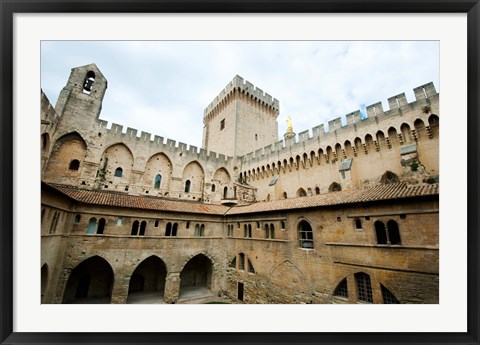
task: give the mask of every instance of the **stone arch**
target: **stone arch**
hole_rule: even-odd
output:
[[[231,177],[229,173],[225,168],[221,167],[215,171],[212,181],[213,182],[217,183],[221,187],[230,185],[231,181]],[[223,188],[219,188],[219,190],[221,189]]]
[[[126,145],[122,143],[117,143],[111,145],[105,149],[101,157],[100,166],[100,171],[104,173],[104,177],[106,181],[111,181],[115,183],[128,184],[130,181],[131,171],[133,167],[134,163],[134,156],[130,148]],[[115,176],[115,172],[120,168],[122,171],[121,176]]]
[[[410,143],[412,140],[411,135],[411,131],[410,126],[406,123],[402,123],[400,129],[403,139],[404,143]]]
[[[141,303],[146,301],[145,296],[149,300],[153,297],[156,299],[161,300],[164,292],[167,274],[167,267],[164,261],[155,255],[151,255],[138,264],[130,277],[128,294],[127,303]]]
[[[334,160],[333,154],[333,150],[332,150],[331,146],[327,146],[326,149],[327,159],[327,163],[329,162],[333,162]]]
[[[47,290],[48,289],[49,275],[49,267],[47,263],[44,263],[41,267],[41,303],[45,303]]]
[[[337,159],[343,159],[343,153],[340,143],[337,143],[335,146],[335,153],[337,157]]]
[[[380,147],[384,147],[386,143],[385,137],[385,133],[384,135],[383,131],[379,130],[376,134],[376,139],[379,146]]]
[[[433,114],[429,116],[428,121],[431,132],[432,138],[440,136],[439,135],[439,118],[437,115]]]
[[[347,158],[352,158],[354,156],[351,142],[348,140],[346,140],[344,144],[345,151]]]
[[[421,119],[417,118],[414,122],[414,126],[416,134],[417,139],[420,139],[425,137],[426,133],[426,128],[424,123]]]
[[[296,196],[299,197],[306,197],[307,195],[307,191],[306,193],[305,189],[301,188],[299,188],[296,193]]]
[[[354,141],[354,146],[357,153],[357,154],[361,154],[359,153],[364,152],[362,142],[360,138],[358,137],[356,137]]]
[[[78,132],[71,132],[60,137],[54,144],[47,164],[47,168],[45,171],[45,179],[47,180],[53,177],[57,182],[60,175],[68,181],[70,178],[77,178],[80,176],[87,150],[87,145],[85,141]],[[70,165],[73,160],[78,160],[78,169],[74,170],[69,169]]]
[[[398,134],[398,133],[396,129],[397,128],[391,127],[388,130],[388,137],[391,144],[391,145],[395,147],[399,145]]]
[[[336,182],[333,182],[329,187],[329,192],[334,192],[341,191],[342,189],[340,184]]]
[[[185,187],[186,181],[190,181],[189,193],[199,193],[203,190],[204,176],[204,169],[198,161],[192,161],[186,165],[183,171],[182,178],[182,183]]]
[[[157,189],[164,190],[169,190],[171,181],[173,167],[172,163],[170,159],[166,154],[162,152],[163,153],[157,153],[151,156],[147,161],[143,178],[143,182],[144,186],[152,188],[155,187],[156,176],[159,175],[161,176],[159,188]]]
[[[383,282],[380,281],[374,273],[365,270],[363,271],[353,271],[345,276],[344,275],[337,277],[331,286],[330,290],[332,299],[336,297],[334,294],[336,289],[345,281],[347,286],[347,296],[341,296],[347,298],[349,303],[396,303],[389,301],[385,301],[385,299],[382,287],[388,290],[396,300],[397,291],[392,290],[386,286]],[[357,279],[360,277],[368,277],[370,292],[366,292],[369,298],[363,299],[359,298],[358,283]],[[363,291],[365,296],[365,283],[364,281]],[[356,300],[354,296],[357,296]],[[377,296],[375,300],[375,295]],[[355,291],[355,293],[351,292]]]
[[[382,176],[380,182],[383,184],[397,183],[401,181],[400,180],[398,176],[394,173],[390,171],[386,171]]]
[[[373,138],[372,135],[368,134],[366,134],[365,139],[365,143],[367,150],[367,152],[371,152],[374,148]]]
[[[300,303],[302,302],[307,303],[311,302],[312,298],[313,289],[312,285],[304,273],[295,265],[289,260],[284,260],[273,267],[269,273],[268,278],[268,283],[270,290],[274,290],[277,292],[273,295],[269,296],[269,299],[276,303]]]
[[[203,287],[211,290],[214,270],[214,263],[206,254],[200,253],[192,257],[190,257],[183,267],[180,274],[180,296],[181,298],[183,293],[190,289],[197,287]]]
[[[63,297],[63,303],[110,303],[114,279],[114,273],[112,268],[108,261],[97,255],[95,255],[84,260],[75,267],[71,272],[66,284]]]

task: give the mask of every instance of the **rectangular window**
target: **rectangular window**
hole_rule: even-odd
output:
[[[225,127],[225,119],[222,119],[220,123],[220,130],[223,130]]]

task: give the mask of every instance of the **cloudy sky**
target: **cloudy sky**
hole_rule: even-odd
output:
[[[96,64],[109,82],[100,118],[115,123],[145,131],[200,147],[202,139],[203,111],[224,87],[238,74],[280,101],[279,138],[283,138],[286,127],[286,116],[291,115],[295,133],[300,132],[379,101],[388,109],[387,98],[405,92],[409,101],[414,101],[413,88],[432,81],[439,92],[439,42],[426,41],[184,41],[43,41],[41,45],[41,86],[51,103],[55,104],[59,93],[66,83],[71,68],[92,63]]]

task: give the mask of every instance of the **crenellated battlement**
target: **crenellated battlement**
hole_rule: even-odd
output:
[[[152,134],[147,132],[141,131],[139,136],[137,129],[127,127],[125,133],[123,130],[123,126],[116,123],[112,123],[110,128],[108,128],[108,122],[104,120],[98,120],[99,126],[99,130],[103,134],[105,142],[120,142],[133,145],[144,144],[155,151],[157,150],[162,152],[165,151],[175,153],[181,153],[196,159],[220,163],[224,163],[232,159],[231,157],[211,151],[206,150],[193,145],[191,145],[171,139],[156,135],[154,135],[152,139]]]
[[[404,92],[387,99],[390,110],[385,110],[381,102],[376,102],[366,107],[366,113],[362,119],[360,109],[345,115],[344,116],[346,125],[342,125],[342,117],[338,117],[332,120],[328,121],[328,130],[326,130],[325,125],[321,124],[298,133],[295,138],[287,141],[281,140],[265,147],[245,155],[241,158],[244,163],[252,164],[263,159],[267,159],[273,156],[281,156],[285,153],[290,153],[297,150],[304,150],[311,143],[317,146],[330,145],[348,140],[353,144],[355,138],[360,137],[363,143],[362,135],[368,134],[373,125],[378,130],[380,130],[384,121],[391,119],[398,118],[399,122],[396,130],[400,131],[400,126],[404,121],[411,122],[406,119],[399,119],[407,112],[414,112],[420,114],[424,114],[425,106],[430,106],[432,101],[438,98],[438,94],[432,82],[413,88],[415,97],[415,101],[409,103]],[[375,135],[376,131],[370,134]]]
[[[222,102],[232,95],[235,90],[237,90],[248,95],[255,100],[260,103],[277,113],[279,112],[279,101],[261,89],[255,86],[251,83],[245,80],[241,76],[236,75],[233,79],[218,95],[207,107],[204,111],[204,118],[211,114]]]

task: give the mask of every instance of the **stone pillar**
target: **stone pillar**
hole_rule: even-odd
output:
[[[116,280],[115,278],[114,284],[112,289],[111,304],[126,304],[128,296],[128,293],[130,277],[125,277],[127,276],[120,277],[118,275]]]
[[[54,295],[52,301],[52,303],[57,304],[61,304],[63,301],[63,297],[67,282],[72,270],[70,269],[66,269],[66,268],[61,271],[56,284],[55,283],[54,291]],[[52,280],[52,284],[54,284],[53,282]]]
[[[166,282],[164,292],[164,299],[165,303],[174,303],[179,299],[180,287],[180,281],[181,281],[179,272],[171,272],[173,273],[168,273],[166,280]]]

